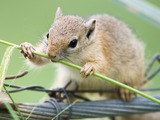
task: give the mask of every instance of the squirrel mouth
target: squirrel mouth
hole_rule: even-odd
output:
[[[52,62],[57,62],[58,60],[51,59]]]
[[[52,58],[51,61],[53,62],[57,62],[62,59],[56,58]]]
[[[58,55],[54,57],[50,57],[50,60],[53,62],[58,62],[58,61],[63,59],[63,57]]]

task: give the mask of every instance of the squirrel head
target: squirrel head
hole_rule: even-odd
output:
[[[85,20],[78,16],[68,15],[63,16],[62,13],[62,11],[60,7],[58,7],[56,13],[54,22],[49,31],[48,38],[48,55],[51,59],[53,61],[57,61],[61,59],[71,60],[70,59],[71,57],[79,53],[89,44],[90,44],[93,38],[95,29],[96,20],[92,19],[88,21],[83,21]]]

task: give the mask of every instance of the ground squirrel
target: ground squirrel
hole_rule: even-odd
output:
[[[39,45],[35,47],[29,43],[25,43],[21,44],[22,52],[25,57],[28,58],[28,61],[36,65],[40,65],[51,62],[50,60],[37,56],[32,53],[35,50],[47,54],[52,60],[53,63],[61,59],[71,62],[80,66],[83,66],[80,72],[74,69],[68,67],[64,65],[61,65],[60,69],[64,68],[60,73],[59,79],[55,81],[54,87],[62,87],[71,79],[78,84],[78,88],[81,90],[90,90],[99,89],[103,90],[112,89],[119,89],[120,93],[120,97],[125,100],[129,100],[135,96],[128,91],[118,87],[112,84],[95,77],[91,76],[95,71],[103,75],[105,75],[116,80],[135,88],[139,88],[143,82],[144,78],[144,70],[145,72],[144,63],[144,49],[143,45],[136,37],[128,27],[128,26],[116,18],[106,14],[102,15],[98,15],[92,16],[86,20],[78,16],[68,15],[62,15],[62,12],[60,8],[57,8],[56,15],[53,24],[44,38],[44,39]],[[107,98],[118,97],[118,94],[110,95],[108,93],[99,95],[99,98],[93,96],[89,99],[96,100],[102,97]],[[63,75],[64,79],[61,79]],[[71,88],[75,86],[71,86]]]

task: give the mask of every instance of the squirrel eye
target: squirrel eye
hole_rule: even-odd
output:
[[[78,40],[77,39],[73,39],[72,42],[71,40],[68,46],[72,48],[75,48],[77,44]]]
[[[47,40],[49,37],[49,33],[46,34]]]

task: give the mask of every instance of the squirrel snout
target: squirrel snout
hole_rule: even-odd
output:
[[[49,52],[48,51],[48,56],[52,59],[56,58],[56,55]]]
[[[55,62],[59,60],[60,59],[59,55],[57,55],[53,53],[50,53],[49,51],[48,55],[52,62]]]

